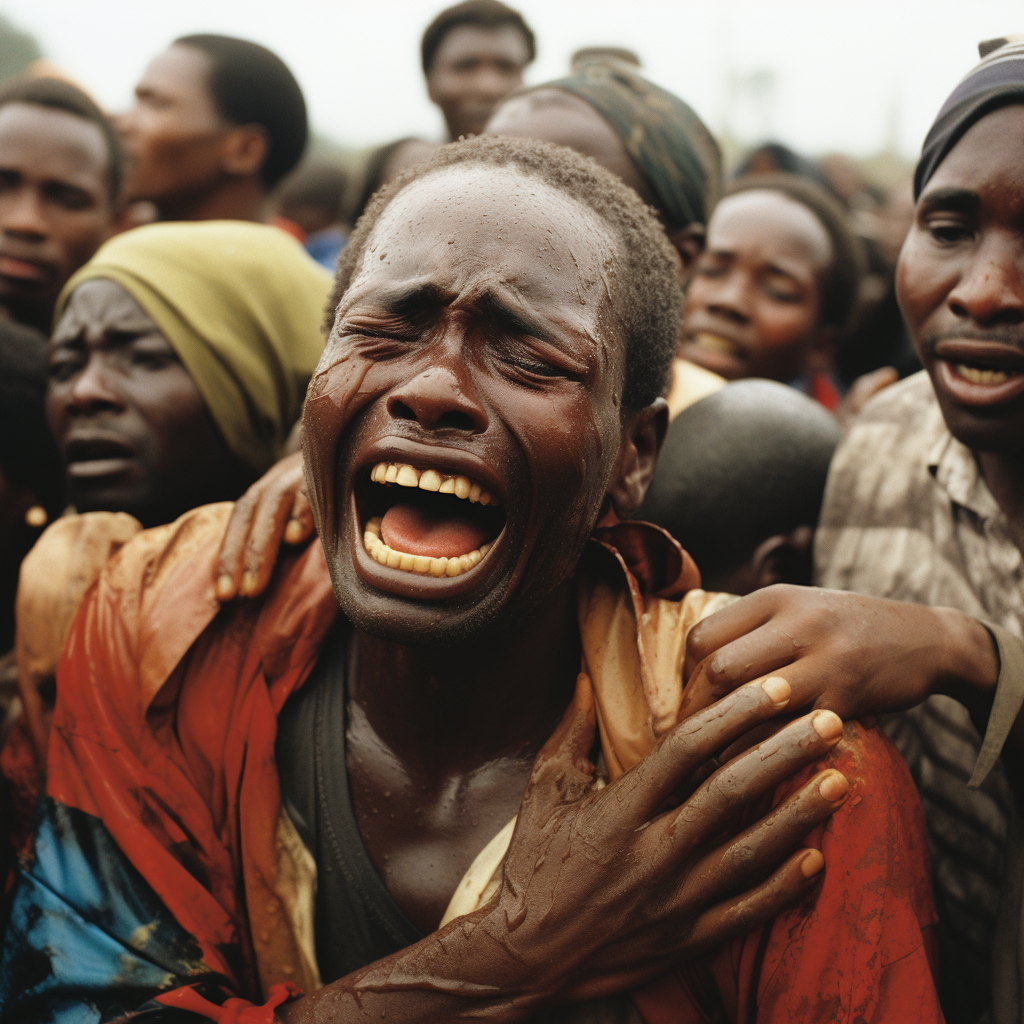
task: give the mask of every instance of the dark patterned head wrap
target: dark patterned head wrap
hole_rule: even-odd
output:
[[[924,187],[942,162],[968,130],[983,117],[1004,106],[1024,102],[1024,36],[1014,36],[983,43],[978,47],[982,60],[957,86],[944,104],[926,138],[914,178],[915,199],[919,197]]]
[[[585,65],[578,73],[533,88],[556,88],[575,94],[595,108],[621,138],[629,155],[653,192],[668,230],[676,230],[694,222],[705,224],[721,192],[721,155],[716,141],[695,112],[682,100],[621,65],[593,63]]]

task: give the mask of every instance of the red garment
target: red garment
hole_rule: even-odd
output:
[[[206,966],[232,980],[238,997],[259,1002],[284,982],[305,983],[281,872],[280,793],[274,754],[277,715],[288,696],[306,679],[338,611],[319,543],[283,558],[264,598],[219,606],[213,588],[217,556],[230,505],[199,508],[173,524],[140,534],[110,561],[74,622],[58,671],[58,695],[50,743],[48,793],[55,800],[97,817],[182,926],[196,938]],[[818,837],[827,862],[820,894],[782,916],[763,935],[756,931],[700,964],[633,995],[648,1024],[681,1024],[709,1019],[697,1005],[705,984],[715,985],[733,1020],[941,1021],[931,976],[926,936],[935,923],[919,801],[903,764],[884,738],[868,727],[851,727],[838,752],[803,775],[835,762],[852,782],[850,798]],[[795,779],[775,793],[777,802],[799,784]],[[693,566],[682,557],[679,573]]]

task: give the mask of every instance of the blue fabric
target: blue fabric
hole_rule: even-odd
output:
[[[339,228],[328,228],[306,237],[305,248],[308,254],[318,263],[333,273],[336,269],[338,256],[347,243],[347,238]]]
[[[192,939],[171,916],[148,884],[122,853],[99,820],[46,798],[41,803],[36,825],[34,859],[21,870],[0,964],[0,1023],[9,1024],[98,1024],[150,1006],[138,1019],[155,1022],[197,1020],[196,1016],[149,1003],[153,995],[211,975]]]

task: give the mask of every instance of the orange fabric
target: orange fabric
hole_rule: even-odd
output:
[[[219,606],[212,591],[217,554],[230,505],[194,509],[176,523],[137,535],[108,563],[72,627],[58,670],[58,697],[50,743],[48,793],[56,800],[98,817],[180,924],[197,939],[205,965],[227,978],[240,999],[259,1001],[283,982],[308,987],[300,975],[301,954],[279,878],[280,848],[276,840],[281,798],[274,754],[277,714],[290,693],[303,683],[338,612],[319,543],[283,557],[269,592],[261,599]],[[753,933],[686,972],[635,993],[635,1002],[649,1024],[678,1024],[706,1020],[702,994],[716,988],[735,1020],[942,1020],[930,981],[925,933],[934,922],[919,806],[908,777],[888,743],[870,729],[853,727],[837,759],[854,783],[851,797],[819,839],[828,861],[821,895],[777,920],[764,939]],[[631,599],[646,609],[645,586],[681,598],[681,584],[698,582],[687,557],[668,562],[628,527],[612,526],[596,534],[616,561],[631,568]],[[843,1005],[824,1007],[822,994],[836,991]]]

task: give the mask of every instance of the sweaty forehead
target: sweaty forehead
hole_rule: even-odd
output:
[[[361,266],[350,291],[355,290],[369,277],[395,280],[427,279],[457,293],[478,282],[492,281],[512,288],[525,297],[556,298],[570,291],[580,305],[607,293],[619,249],[608,225],[589,207],[538,178],[509,168],[469,164],[444,169],[412,182],[387,206],[368,241]]]

